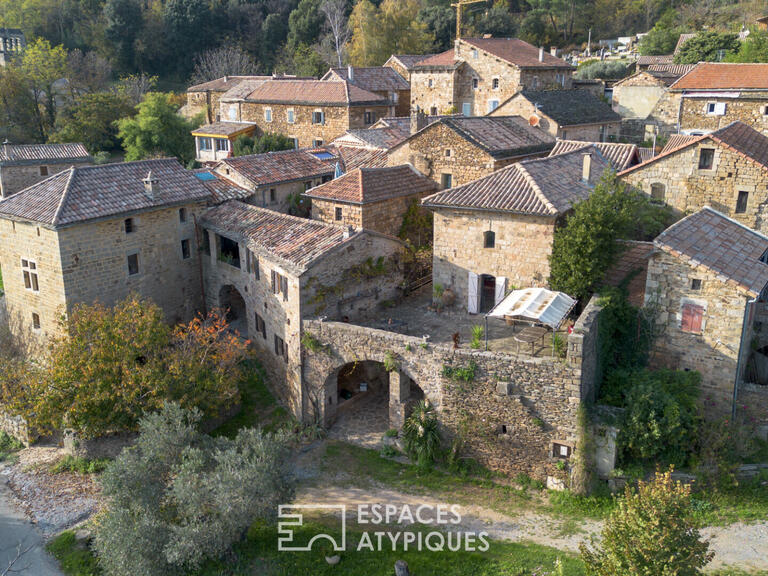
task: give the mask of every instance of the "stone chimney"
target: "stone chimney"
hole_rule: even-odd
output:
[[[147,175],[142,181],[144,186],[144,192],[150,199],[154,199],[154,193],[158,190],[157,185],[158,180],[152,174],[151,169]]]
[[[592,152],[583,153],[582,182],[588,183],[590,179],[591,172],[592,158]]]
[[[354,70],[352,66],[350,64],[348,67],[348,80],[350,83],[354,83]]]
[[[418,106],[411,111],[410,122],[410,134],[412,135],[419,131],[427,126],[427,116]]]
[[[353,236],[354,236],[356,232],[354,227],[350,225],[345,227],[343,233],[343,239],[348,239]]]
[[[558,56],[557,52],[558,50],[557,46],[551,46],[550,48],[550,52],[551,56],[556,57]]]
[[[227,83],[228,81],[228,77],[226,74],[223,78],[224,83]]]
[[[539,62],[543,62],[544,60],[544,48],[542,45],[539,49]]]

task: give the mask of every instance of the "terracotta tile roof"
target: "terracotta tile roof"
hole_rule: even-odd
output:
[[[371,168],[388,166],[388,156],[387,151],[383,150],[344,146],[338,146],[336,149],[341,158],[343,169],[348,172],[360,168]]]
[[[541,62],[539,59],[540,49],[517,38],[462,38],[461,41],[471,45],[521,68],[542,68],[546,69],[557,68],[568,70],[573,70],[572,66],[565,61],[550,54],[545,49]]]
[[[620,143],[598,143],[558,139],[554,147],[548,156],[553,156],[576,150],[582,149],[593,145],[597,147],[605,159],[609,161],[615,171],[621,171],[635,164],[639,163],[638,147],[634,144]]]
[[[407,70],[411,70],[416,64],[422,61],[435,55],[436,54],[426,54],[424,55],[392,55],[388,61],[394,59],[400,62]]]
[[[671,63],[669,64],[655,64],[648,67],[648,72],[659,74],[663,74],[680,77],[686,74],[696,67],[696,64],[675,64]]]
[[[349,82],[358,87],[371,92],[396,91],[410,90],[410,83],[405,79],[391,67],[353,67],[353,80]],[[332,68],[321,79],[325,81],[335,80],[348,81],[348,68]]]
[[[674,55],[643,55],[638,58],[637,63],[639,67],[655,65],[660,64],[674,64]]]
[[[260,254],[265,253],[278,261],[296,269],[299,273],[309,268],[315,260],[330,250],[341,245],[347,240],[343,229],[319,221],[296,217],[236,201],[230,201],[208,210],[202,217],[200,221],[203,226],[227,237],[245,242],[250,250]]]
[[[208,200],[210,196],[209,191],[192,172],[185,170],[176,159],[159,159],[124,163],[70,168],[0,201],[0,215],[34,221],[57,228],[86,221],[157,208],[167,205]],[[147,194],[143,181],[150,173],[156,181],[152,195]]]
[[[348,130],[345,134],[334,140],[334,144],[339,145],[363,146],[377,149],[386,150],[398,144],[407,138],[410,134],[410,130],[402,130],[398,127],[387,127],[363,129]]]
[[[612,267],[607,271],[603,281],[605,285],[617,287],[622,286],[626,287],[630,304],[640,308],[644,302],[648,263],[650,257],[654,249],[653,242],[627,241],[620,241],[624,249]]]
[[[610,106],[588,91],[584,90],[556,90],[536,91],[524,90],[520,94],[530,102],[538,106],[542,113],[553,119],[561,127],[603,123],[620,122],[622,118]]]
[[[602,157],[597,149],[592,147],[592,163],[589,182],[583,182],[582,177],[585,149],[577,150],[555,156],[518,162],[465,185],[439,192],[424,199],[422,205],[433,208],[463,208],[501,212],[510,212],[553,217],[566,212],[579,202],[587,198],[606,170],[611,168],[610,163]]]
[[[213,171],[226,177],[228,169],[234,171],[257,187],[272,184],[315,178],[334,174],[334,167],[322,161],[305,149],[297,149],[236,157],[224,159],[217,165]]]
[[[466,117],[460,115],[442,118],[439,122],[433,123],[422,129],[417,135],[438,124],[443,124],[454,131],[463,138],[474,144],[495,158],[503,158],[549,151],[554,145],[554,138],[548,133],[538,128],[534,128],[524,119],[518,116]]]
[[[677,55],[683,45],[689,40],[696,36],[696,33],[683,33],[685,34],[680,34],[674,50],[672,55]]]
[[[187,90],[187,92],[201,92],[206,91],[225,92],[245,80],[265,81],[271,79],[271,76],[258,76],[239,75],[235,76],[226,76],[206,82],[191,86]]]
[[[643,168],[647,165],[664,158],[682,149],[708,139],[725,146],[763,167],[768,169],[768,137],[742,122],[736,121],[723,128],[709,134],[694,137],[679,135],[669,141],[660,154],[647,161],[632,167],[619,174],[621,176],[632,171]]]
[[[706,91],[721,90],[768,90],[768,63],[727,63],[703,62],[696,65],[693,69],[671,85],[671,90],[702,90]]]
[[[0,165],[16,165],[45,163],[52,164],[65,164],[69,162],[81,163],[91,161],[91,157],[82,143],[65,143],[63,144],[30,144],[26,145],[12,144],[5,144],[0,147]]]
[[[768,237],[761,234],[725,216],[709,207],[705,208],[679,221],[660,234],[653,242],[656,247],[694,266],[703,266],[717,274],[722,281],[739,287],[756,296],[768,283],[768,265],[762,261],[768,247]]]
[[[252,191],[243,188],[219,174],[214,173],[207,169],[199,169],[193,171],[195,175],[211,193],[213,203],[218,204],[230,200],[243,200],[253,195]]]
[[[637,148],[639,162],[645,162],[653,158],[655,154],[655,150],[653,148],[641,147]],[[630,167],[632,166],[627,166]]]
[[[362,89],[349,82],[312,80],[270,80],[259,85],[244,98],[244,100],[268,103],[305,104],[339,105],[343,106],[378,105],[383,106],[389,103],[388,99]]]
[[[455,58],[455,49],[451,49],[444,52],[430,56],[413,65],[412,69],[417,70],[435,68],[452,68],[461,62]]]
[[[256,124],[252,123],[236,122],[216,122],[214,123],[202,126],[192,131],[192,135],[211,135],[224,136],[228,137],[237,134],[255,130]]]
[[[399,166],[378,168],[359,168],[323,185],[313,188],[304,194],[308,197],[357,204],[366,204],[379,202],[402,196],[409,196],[419,194],[423,196],[436,190],[437,186],[435,182],[421,174],[409,164]]]

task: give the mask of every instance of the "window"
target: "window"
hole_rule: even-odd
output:
[[[288,360],[287,348],[283,339],[276,335],[274,337],[274,344],[275,354],[284,358],[286,364]]]
[[[190,240],[188,239],[184,239],[182,240],[181,241],[181,245],[182,259],[187,260],[185,259],[189,259],[191,254],[190,249]]]
[[[48,167],[46,166],[40,166],[39,169],[39,175],[42,176],[48,176],[49,172],[48,171]]]
[[[219,242],[219,251],[218,258],[219,260],[236,268],[240,268],[239,243],[223,236],[217,235]]]
[[[208,230],[204,229],[202,231],[202,237],[203,251],[206,255],[210,255],[211,251],[210,250],[210,238]]]
[[[128,234],[135,232],[136,228],[134,219],[133,218],[129,218],[124,221],[124,225],[125,233]]]
[[[257,256],[253,253],[249,251],[248,254],[248,272],[253,274],[255,279],[259,280],[260,276],[259,267],[259,260]]]
[[[702,286],[702,281],[701,279],[693,278],[695,279],[691,279],[691,290],[694,291],[700,291]]]
[[[186,208],[183,208],[183,207],[179,209],[179,221],[184,224],[187,220],[187,213]]]
[[[275,203],[276,201],[276,190],[275,188],[271,188],[269,191],[269,199],[270,203]]]
[[[704,170],[709,170],[713,168],[714,156],[715,150],[711,148],[700,148],[699,163],[698,168]]]
[[[437,114],[437,108],[438,107],[434,106],[430,108],[430,115],[432,116],[436,116]]]
[[[431,78],[429,79],[428,80],[428,87],[431,88],[433,87],[433,79]]]
[[[237,118],[237,106],[235,105],[230,105],[228,113],[230,121],[235,121]]]
[[[366,125],[374,124],[375,120],[375,114],[371,111],[365,111],[364,116],[364,121]]]
[[[224,139],[218,138],[216,139],[215,140],[215,147],[217,152],[228,151],[229,149],[229,143],[228,139]]]
[[[493,78],[492,81],[492,89],[496,90],[499,88],[500,82],[499,78]]]
[[[681,329],[683,332],[699,334],[702,332],[704,310],[703,306],[688,302],[682,305],[682,312]]]
[[[472,115],[472,104],[470,103],[463,103],[462,106],[462,113],[463,115],[468,117]]]
[[[40,317],[38,313],[37,313],[32,312],[32,323],[33,329],[38,330],[41,328]]]
[[[293,109],[288,109],[286,113],[287,117],[287,123],[292,124],[293,124],[295,120],[295,116],[294,111]]]
[[[315,124],[324,124],[324,113],[321,111],[314,111],[312,114],[312,123]]]
[[[444,155],[446,158],[450,158],[452,155],[452,150],[450,149],[446,149],[445,148]]]
[[[323,145],[323,139],[313,139],[313,147],[319,147]]]
[[[538,76],[534,76],[532,80],[531,87],[533,90],[537,90],[539,86],[539,80]]]
[[[488,112],[492,112],[499,107],[499,100],[489,100],[488,103]]]
[[[22,259],[21,262],[25,289],[35,292],[39,291],[38,274],[38,270],[35,262],[31,260]]]
[[[474,59],[478,59],[478,50],[473,48],[471,52],[473,60]]]
[[[305,192],[312,188],[313,186],[313,185],[312,181],[305,181],[303,185],[304,185],[304,190]]]
[[[746,191],[739,191],[736,204],[735,213],[745,213],[747,209],[749,193]]]
[[[199,146],[199,150],[204,151],[208,151],[212,150],[212,138],[208,137],[199,137],[198,140]]]
[[[341,221],[343,216],[343,211],[341,207],[336,207],[335,210],[335,220],[337,221]]]
[[[266,122],[272,122],[272,109],[270,108],[265,108],[264,113],[264,117]]]
[[[726,103],[712,102],[708,102],[706,105],[706,113],[709,115],[715,115],[720,116],[725,115],[726,109]]]
[[[665,201],[665,185],[661,183],[653,183],[651,186],[651,198],[653,202],[662,203]]]
[[[258,313],[255,313],[256,332],[261,334],[265,340],[266,338],[266,328],[264,320]]]
[[[453,175],[444,173],[445,174],[441,174],[441,181],[442,187],[443,189],[447,189],[452,187],[452,176]]]
[[[570,446],[558,443],[552,442],[552,458],[566,459],[570,458],[572,453],[572,449]]]
[[[484,239],[484,248],[495,248],[495,232],[491,231],[487,231],[483,233]]]
[[[283,294],[283,300],[287,301],[288,297],[288,293],[287,278],[274,270],[272,270],[271,275],[271,280],[272,292],[277,295],[281,293]]]
[[[479,79],[477,78],[473,78],[472,81],[472,88],[476,90],[477,89],[479,88]]]
[[[139,260],[138,253],[134,253],[127,256],[128,274],[130,276],[137,275],[139,272]]]
[[[299,142],[298,138],[294,137],[289,137],[293,142],[294,149],[298,149],[299,147]]]

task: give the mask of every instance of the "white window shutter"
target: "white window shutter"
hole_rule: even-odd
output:
[[[722,102],[716,103],[714,112],[718,115],[725,115],[726,111],[726,103]]]
[[[474,314],[478,312],[478,288],[479,280],[478,275],[470,271],[468,273],[468,288],[467,292],[468,296],[468,312]]]
[[[495,298],[494,305],[498,305],[504,298],[506,294],[506,277],[496,277],[495,292]]]

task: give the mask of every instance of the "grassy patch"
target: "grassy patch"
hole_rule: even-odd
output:
[[[262,367],[256,362],[249,362],[245,368],[243,381],[239,385],[242,409],[239,413],[225,422],[213,431],[213,436],[224,436],[233,438],[241,428],[259,427],[267,431],[273,431],[285,424],[289,419],[289,415],[283,407],[278,405],[275,399],[265,384],[265,373]]]
[[[102,573],[98,567],[98,563],[96,558],[86,546],[80,544],[76,541],[74,532],[70,531],[64,531],[48,543],[46,547],[49,553],[57,560],[62,571],[67,576],[96,576]]]
[[[90,459],[66,455],[51,466],[49,470],[54,474],[64,473],[95,474],[102,472],[110,461],[109,459]]]
[[[15,452],[17,452],[23,448],[23,444],[5,432],[0,432],[0,462],[15,460]]]
[[[740,482],[737,486],[731,488],[694,493],[694,505],[698,519],[705,525],[727,525],[738,521],[749,522],[765,520],[768,516],[768,473],[763,472],[763,474],[752,479]]]
[[[587,496],[581,496],[573,493],[567,490],[563,491],[549,491],[549,510],[555,514],[565,516],[572,518],[595,518],[599,519],[607,517],[613,509],[615,503],[614,499],[607,488],[598,489],[593,495]]]

